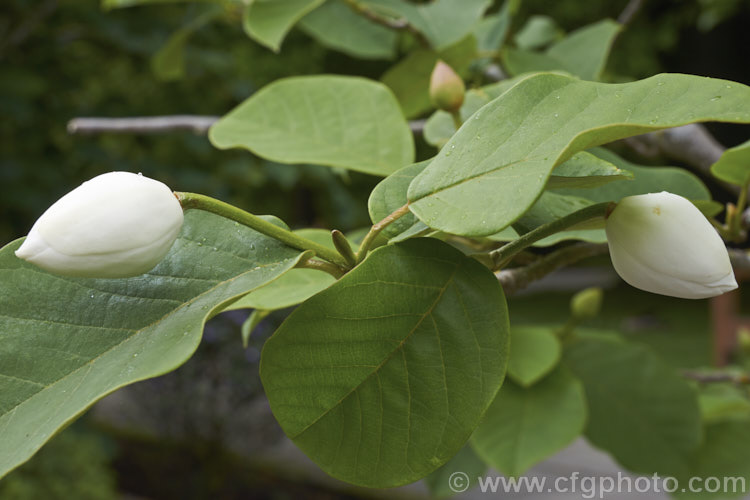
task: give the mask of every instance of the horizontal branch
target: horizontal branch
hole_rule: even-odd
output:
[[[153,134],[177,131],[189,131],[198,134],[205,134],[208,130],[220,117],[216,116],[196,115],[167,115],[165,116],[116,118],[86,117],[77,117],[68,122],[67,129],[70,134],[89,134],[116,133],[143,134]],[[420,135],[424,128],[426,119],[409,121],[409,125],[412,132]]]
[[[189,131],[199,134],[205,134],[208,130],[219,118],[218,116],[186,115],[169,115],[165,116],[143,117],[113,118],[87,117],[74,118],[67,123],[67,131],[72,134],[124,133],[136,134],[141,133],[162,133],[174,131]]]
[[[725,373],[719,372],[713,373],[709,373],[687,370],[683,370],[682,375],[686,378],[696,381],[700,383],[716,383],[727,382],[741,385],[750,384],[750,375],[743,373]]]
[[[606,254],[608,250],[607,244],[578,243],[568,246],[549,254],[526,266],[517,268],[501,270],[495,273],[505,292],[509,295],[528,286],[532,282],[538,280],[554,271],[589,257]]]

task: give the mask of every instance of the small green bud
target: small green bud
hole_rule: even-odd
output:
[[[449,112],[457,112],[463,104],[465,92],[465,84],[459,75],[448,65],[442,61],[438,60],[431,75],[429,91],[430,97],[434,106],[441,110]]]
[[[579,320],[585,320],[593,318],[597,316],[601,308],[603,293],[601,289],[597,287],[592,287],[583,290],[575,294],[571,300],[571,310],[574,317]]]

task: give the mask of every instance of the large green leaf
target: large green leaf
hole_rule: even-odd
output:
[[[357,14],[342,2],[337,0],[327,2],[309,13],[299,22],[298,26],[322,45],[358,58],[373,59],[392,59],[395,55],[397,36],[393,30],[374,23]]]
[[[336,76],[288,77],[265,87],[241,104],[211,127],[209,135],[211,142],[220,149],[239,147],[247,149],[262,157],[283,163],[307,163],[346,168],[376,175],[385,176],[414,161],[414,147],[412,134],[392,93],[382,84],[364,78]]]
[[[476,53],[476,41],[473,36],[468,36],[451,47],[438,52],[425,48],[416,49],[382,75],[381,81],[393,90],[406,116],[412,118],[421,114],[433,108],[429,95],[429,84],[431,74],[438,59],[443,60],[462,76],[466,74]]]
[[[328,474],[351,483],[372,487],[388,487],[413,482],[438,468],[461,449],[497,392],[505,372],[508,350],[508,316],[502,290],[492,272],[445,243],[424,237],[381,247],[342,279],[297,308],[267,342],[262,353],[261,378],[273,412],[286,434]]]
[[[284,38],[293,25],[306,14],[322,4],[326,0],[250,0],[245,9],[243,16],[243,28],[250,37],[274,51],[278,52]]]
[[[624,466],[634,472],[657,473],[681,477],[687,472],[689,459],[701,442],[702,434],[700,412],[696,394],[686,381],[643,346],[616,340],[588,338],[573,342],[565,352],[565,362],[583,382],[589,407],[589,420],[585,434],[593,444],[609,452]]]
[[[533,386],[525,389],[510,381],[506,381],[493,402],[481,424],[472,436],[472,445],[479,455],[489,464],[508,476],[519,476],[532,466],[565,447],[583,432],[586,420],[586,402],[582,385],[567,370],[558,369]]]
[[[559,339],[549,327],[520,326],[511,328],[511,352],[508,367],[508,377],[523,387],[529,387],[553,370],[560,360],[562,351]]]
[[[496,233],[520,217],[535,201],[543,190],[552,169],[579,151],[628,136],[699,121],[750,122],[750,87],[732,82],[687,75],[667,74],[625,84],[606,84],[583,81],[557,74],[537,74],[524,79],[474,114],[449,141],[428,167],[413,180],[408,193],[412,211],[429,226],[446,232],[470,236],[481,236]]]
[[[214,215],[188,210],[181,234],[165,259],[149,273],[136,278],[104,280],[66,278],[49,274],[15,257],[14,251],[22,241],[12,242],[0,251],[0,437],[0,476],[29,458],[44,442],[100,398],[122,386],[171,371],[190,357],[200,341],[204,322],[225,303],[273,280],[294,266],[301,253],[256,232]]]
[[[741,186],[746,186],[750,181],[750,140],[742,144],[725,151],[717,162],[711,166],[711,173],[716,177],[724,181]]]

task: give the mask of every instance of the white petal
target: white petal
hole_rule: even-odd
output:
[[[139,175],[125,172],[111,172],[86,182],[57,201],[37,221],[16,255],[45,269],[60,275],[111,278],[139,275],[151,269],[166,255],[178,234],[183,222],[182,208],[170,189],[162,183]]]
[[[609,217],[606,224],[606,231],[613,265],[620,276],[631,285],[650,292],[685,298],[704,298],[718,295],[737,287],[725,245],[715,230],[695,206],[684,198],[670,193],[663,192],[629,197],[622,200]]]

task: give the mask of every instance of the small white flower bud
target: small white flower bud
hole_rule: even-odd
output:
[[[613,266],[622,279],[634,287],[654,293],[683,298],[698,299],[716,296],[737,288],[737,284],[725,245],[716,231],[699,210],[686,198],[667,192],[661,192],[627,197],[619,202],[606,221],[606,233]]]
[[[126,172],[111,172],[91,179],[58,200],[38,219],[20,248],[15,252],[16,256],[55,274],[68,276],[98,278],[118,278],[136,276],[151,270],[167,253],[177,237],[183,222],[182,207],[173,192],[163,183],[140,175]]]

